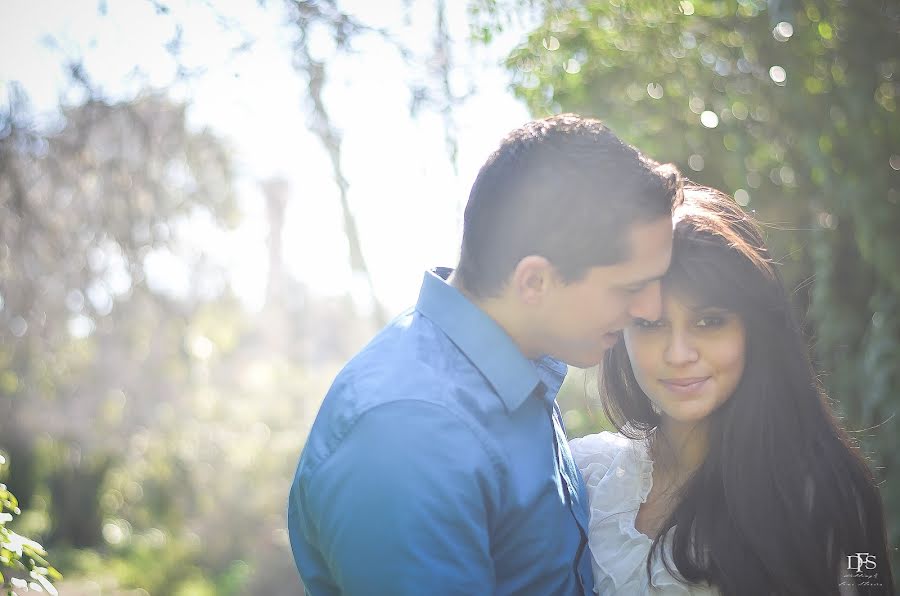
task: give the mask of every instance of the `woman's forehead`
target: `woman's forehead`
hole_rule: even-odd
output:
[[[732,311],[735,310],[722,299],[721,292],[713,293],[704,293],[702,288],[683,279],[680,284],[678,280],[664,279],[662,286],[662,297],[664,302],[674,303],[679,307],[695,313],[706,312],[711,310]]]

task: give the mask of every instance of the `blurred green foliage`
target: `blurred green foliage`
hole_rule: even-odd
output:
[[[822,378],[847,428],[858,438],[876,468],[889,521],[890,543],[900,545],[900,487],[896,416],[900,402],[900,224],[900,117],[896,100],[900,92],[900,4],[830,0],[688,0],[664,3],[647,0],[543,2],[542,23],[510,55],[506,64],[514,79],[514,90],[538,117],[568,110],[601,118],[625,139],[658,160],[675,163],[693,179],[727,191],[764,223],[774,255],[778,255],[811,339]],[[484,2],[486,15],[535,6],[535,2]],[[601,419],[571,414],[578,435],[604,424]],[[566,397],[577,411],[585,395],[577,389]]]

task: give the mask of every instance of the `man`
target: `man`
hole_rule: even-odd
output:
[[[672,166],[658,166],[618,139],[598,121],[565,114],[528,124],[510,134],[482,168],[472,188],[465,213],[461,258],[454,274],[444,268],[426,273],[416,307],[390,324],[340,372],[324,400],[302,454],[289,496],[288,523],[294,558],[309,595],[334,594],[591,594],[593,584],[586,542],[587,511],[583,483],[571,459],[555,398],[569,364],[583,368],[597,364],[631,318],[658,319],[660,306],[659,280],[669,265],[672,235],[671,210],[681,197],[679,176]]]

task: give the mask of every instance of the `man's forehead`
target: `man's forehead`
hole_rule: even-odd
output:
[[[645,225],[638,224],[632,226],[629,231],[629,258],[623,263],[630,268],[639,268],[644,270],[633,274],[642,277],[659,277],[668,269],[672,250],[672,231],[669,218],[665,218]]]
[[[648,222],[639,222],[629,225],[626,237],[632,258],[643,255],[649,257],[655,254],[664,254],[671,251],[673,234],[672,219],[667,216]]]
[[[632,224],[622,240],[627,244],[624,257],[615,264],[594,266],[588,275],[601,283],[611,286],[628,286],[652,282],[662,278],[668,269],[671,260],[672,240],[671,220],[668,216],[648,223],[640,223]]]

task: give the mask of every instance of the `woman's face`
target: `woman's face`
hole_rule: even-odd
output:
[[[624,333],[626,347],[636,379],[645,393],[655,404],[663,417],[663,422],[696,423],[702,421],[730,398],[737,386],[744,372],[746,335],[744,324],[738,314],[719,308],[698,306],[669,291],[664,291],[662,299],[662,315],[656,322],[636,318]]]

